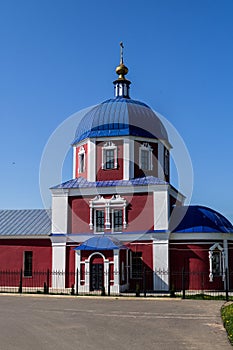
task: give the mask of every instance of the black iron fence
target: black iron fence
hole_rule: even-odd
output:
[[[213,298],[227,300],[233,300],[233,271],[226,270],[222,276],[210,276],[209,273],[197,272],[188,272],[184,270],[176,272],[171,272],[163,270],[151,271],[144,270],[135,277],[130,275],[130,273],[123,275],[117,271],[105,272],[98,273],[74,271],[76,272],[49,271],[34,271],[29,274],[22,271],[0,271],[0,293],[28,293],[78,295],[111,295],[155,297],[161,296],[174,297],[211,299]]]

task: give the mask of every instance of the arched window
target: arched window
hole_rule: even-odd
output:
[[[213,281],[214,277],[219,277],[220,275],[224,281],[225,275],[225,256],[224,251],[220,244],[219,243],[215,243],[209,250],[209,272],[210,270],[209,278],[211,282]]]
[[[127,225],[126,220],[126,204],[127,206],[126,200],[119,195],[113,195],[110,199],[106,199],[102,196],[99,195],[90,201],[90,223],[89,225],[91,230],[94,230],[95,233],[102,233],[106,230],[111,230],[111,232],[122,232],[123,228],[126,228]]]

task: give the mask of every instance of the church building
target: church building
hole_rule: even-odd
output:
[[[146,289],[152,291],[165,291],[182,288],[181,271],[187,273],[186,288],[193,290],[204,288],[208,290],[224,290],[226,281],[226,269],[233,264],[233,225],[219,213],[209,208],[201,206],[185,206],[185,194],[179,192],[170,182],[170,152],[172,148],[166,129],[154,111],[147,104],[130,98],[130,82],[126,77],[128,70],[123,61],[123,44],[121,48],[120,64],[116,68],[117,78],[114,82],[114,97],[99,104],[86,113],[76,131],[75,139],[71,140],[73,149],[73,179],[51,187],[52,210],[0,210],[0,270],[11,269],[23,269],[23,279],[33,278],[33,271],[49,270],[60,274],[51,274],[50,287],[55,290],[76,287],[81,294],[99,290],[108,289],[111,294],[117,294],[136,289],[146,285]],[[231,288],[233,281],[229,280]]]

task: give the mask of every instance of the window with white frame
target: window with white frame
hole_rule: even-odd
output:
[[[151,146],[147,143],[143,143],[139,148],[139,165],[140,169],[145,170],[153,170],[153,165],[152,160],[153,150]]]
[[[113,169],[117,169],[118,162],[117,159],[117,147],[113,142],[109,141],[104,144],[102,148],[102,169],[108,170]]]
[[[119,195],[113,195],[110,199],[106,199],[99,195],[90,201],[90,223],[89,225],[91,230],[94,230],[95,233],[102,233],[106,230],[112,232],[121,232],[127,226],[126,219],[126,204],[127,206],[126,200]]]
[[[209,250],[209,268],[210,272],[209,277],[210,281],[212,282],[215,276],[216,277],[221,276],[224,281],[225,275],[225,256],[224,251],[220,244],[219,243],[215,243]]]
[[[82,147],[79,149],[78,156],[78,173],[83,173],[85,170],[85,151],[84,147]]]

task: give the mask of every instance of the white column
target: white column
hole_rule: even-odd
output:
[[[168,206],[169,206],[168,194],[167,190],[163,190],[165,191],[157,191],[153,193],[154,213],[154,230],[168,230],[168,214],[169,210]]]
[[[163,179],[161,180],[165,180],[164,171],[164,146],[160,141],[158,144],[158,178]]]
[[[106,203],[105,210],[105,227],[106,229],[110,229],[111,228],[110,219],[110,208],[109,203]]]
[[[52,246],[52,288],[59,289],[64,289],[65,287],[65,282],[66,260],[66,236],[64,235],[53,235],[55,236],[51,236]]]
[[[68,194],[69,190],[66,190],[63,189],[59,190],[52,190],[52,233],[67,233],[68,225]]]
[[[159,291],[168,291],[169,289],[169,240],[167,239],[161,240],[163,239],[158,239],[160,240],[154,240],[153,243],[153,271],[154,279],[153,284],[154,290]]]
[[[95,140],[92,139],[91,141],[89,138],[88,143],[87,160],[87,180],[92,182],[96,181],[96,149]]]
[[[114,258],[113,256],[114,268],[114,284],[111,288],[111,291],[118,294],[120,290],[119,281],[120,281],[119,276],[120,271],[119,270],[119,250],[115,250],[117,249],[113,250]]]
[[[77,285],[77,269],[78,271],[78,288],[80,291],[81,283],[81,268],[80,264],[81,258],[81,252],[80,250],[76,250],[75,253],[75,289]],[[76,291],[77,293],[77,290]]]

